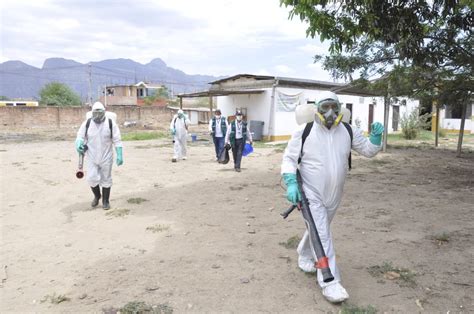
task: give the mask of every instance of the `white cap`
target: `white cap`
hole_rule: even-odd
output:
[[[184,113],[183,110],[179,109],[177,113],[179,114],[183,114]]]
[[[105,111],[105,109],[104,105],[100,102],[95,102],[92,107],[93,112],[95,110],[101,110]]]

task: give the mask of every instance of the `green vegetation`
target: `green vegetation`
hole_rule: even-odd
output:
[[[145,202],[149,200],[139,197],[136,198],[131,198],[127,200],[128,203],[133,204],[142,204],[140,203]]]
[[[173,309],[169,305],[165,304],[150,305],[142,301],[131,301],[126,304],[121,308],[118,309],[114,308],[104,309],[102,313],[111,314],[149,314],[173,314]]]
[[[157,225],[150,226],[145,229],[148,231],[150,231],[154,233],[157,233],[169,230],[170,228],[171,227],[167,225],[155,224]]]
[[[40,104],[50,106],[81,106],[81,101],[80,97],[76,94],[66,85],[59,83],[54,82],[46,85],[43,88],[40,92]]]
[[[384,262],[381,266],[379,265],[371,266],[367,268],[368,272],[374,277],[378,277],[383,276],[388,279],[397,280],[398,284],[412,286],[416,285],[415,278],[416,274],[409,269],[403,268],[394,267],[391,262]]]
[[[165,138],[168,136],[166,132],[153,131],[155,132],[134,132],[122,134],[122,141],[134,141],[149,140]]]
[[[119,209],[115,209],[107,211],[106,214],[107,216],[118,217],[123,217],[129,214],[130,210],[128,209],[121,209],[117,208]]]
[[[63,302],[70,301],[70,298],[60,294],[58,295],[56,295],[56,293],[51,294],[53,295],[47,295],[39,302],[43,303],[49,300],[51,304],[58,304]]]
[[[400,118],[400,123],[402,131],[402,136],[406,139],[410,140],[412,139],[416,139],[418,135],[421,131],[429,126],[428,120],[430,116],[430,114],[419,115],[418,109],[414,109],[409,113],[404,113]]]
[[[374,306],[370,305],[364,307],[348,304],[343,304],[340,313],[343,314],[376,314],[377,312],[376,308]]]
[[[288,249],[296,249],[301,239],[299,236],[292,236],[285,242],[280,242],[279,244],[283,246]]]
[[[444,232],[440,234],[434,236],[434,239],[439,242],[449,243],[448,242],[450,241],[450,237],[448,233]]]

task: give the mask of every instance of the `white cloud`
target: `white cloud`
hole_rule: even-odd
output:
[[[133,2],[122,0],[104,0],[100,1],[86,0],[16,0],[2,2],[2,10],[9,15],[3,14],[2,27],[2,60],[20,60],[35,66],[42,66],[45,58],[62,57],[85,63],[112,58],[129,58],[144,64],[157,57],[164,60],[168,65],[192,74],[231,75],[238,73],[268,73],[270,68],[278,74],[308,75],[304,62],[310,62],[316,50],[322,49],[317,40],[305,38],[306,25],[298,19],[288,21],[288,8],[280,7],[278,1],[272,0],[203,0],[199,1],[179,0],[137,0]]]

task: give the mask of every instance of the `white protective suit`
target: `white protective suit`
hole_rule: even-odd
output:
[[[85,154],[87,167],[87,180],[90,186],[95,188],[99,183],[101,187],[109,188],[112,186],[112,180],[111,173],[114,155],[113,152],[113,147],[122,147],[120,131],[114,120],[112,120],[112,128],[113,138],[110,137],[109,119],[106,114],[105,120],[101,123],[98,124],[91,120],[87,133],[87,139],[85,136],[87,118],[82,124],[77,134],[77,138],[83,139],[88,148]]]
[[[321,272],[317,274],[319,285],[323,288],[341,280],[336,264],[335,253],[330,230],[330,224],[341,201],[345,181],[348,168],[348,157],[351,149],[350,134],[342,123],[335,125],[329,130],[318,120],[313,123],[313,127],[305,142],[301,162],[299,167],[303,182],[303,189],[309,201],[310,209],[324,249],[329,261],[329,266],[335,279],[330,283],[323,283]],[[305,125],[301,125],[294,133],[284,153],[281,170],[281,174],[288,173],[295,174],[298,166],[298,160],[301,151],[302,137]],[[362,131],[352,126],[353,134],[352,148],[363,156],[370,157],[376,156],[381,147],[373,145],[368,138],[364,137]],[[314,271],[315,258],[306,230],[297,250],[299,256],[298,263],[300,268],[305,271]]]
[[[173,158],[175,159],[186,158],[187,150],[186,146],[187,144],[187,126],[189,126],[190,122],[186,115],[183,115],[183,118],[179,118],[176,113],[171,121],[170,125],[170,129],[176,131],[173,138],[174,142],[174,154]]]

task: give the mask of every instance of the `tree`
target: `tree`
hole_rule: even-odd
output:
[[[40,92],[40,104],[44,105],[53,106],[81,106],[81,100],[79,96],[75,93],[67,86],[60,83],[54,82],[46,85],[43,88]]]
[[[384,94],[404,94],[408,96],[430,97],[437,100],[439,104],[451,103],[464,107],[472,100],[474,55],[473,54],[474,38],[472,34],[474,15],[473,11],[474,3],[468,0],[441,0],[423,1],[409,0],[387,1],[348,0],[340,1],[316,0],[281,0],[281,4],[291,7],[290,17],[299,16],[301,20],[308,23],[307,35],[314,38],[318,33],[322,41],[330,40],[329,56],[315,55],[315,61],[322,61],[324,69],[330,71],[333,77],[353,81],[352,76],[356,73],[360,75],[360,80],[354,83],[366,82],[375,76],[383,77],[377,84],[385,85]],[[462,129],[459,136],[462,144]],[[403,85],[398,85],[394,80],[398,81]]]
[[[168,100],[169,98],[169,92],[166,86],[164,86],[160,88],[152,95],[145,97],[144,100],[145,105],[151,105],[157,101],[164,100]]]

